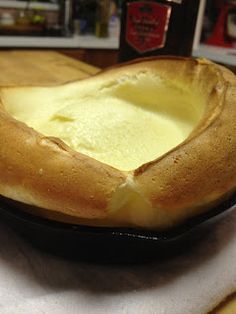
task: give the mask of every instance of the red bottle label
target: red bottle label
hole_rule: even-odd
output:
[[[128,3],[127,11],[126,30],[126,40],[129,44],[131,46],[140,53],[144,53],[153,50],[164,47],[166,39],[166,35],[168,28],[171,11],[171,6],[159,4],[151,1],[138,1],[136,2]]]

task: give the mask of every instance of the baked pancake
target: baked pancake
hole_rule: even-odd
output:
[[[235,191],[236,185],[236,106],[235,102],[236,86],[236,76],[228,70],[206,60],[195,59],[158,57],[140,60],[106,70],[91,78],[54,87],[6,87],[0,89],[0,139],[1,143],[0,166],[2,175],[0,179],[0,194],[17,201],[38,207],[32,209],[35,214],[48,218],[67,222],[98,226],[136,227],[154,229],[167,229],[211,208]]]

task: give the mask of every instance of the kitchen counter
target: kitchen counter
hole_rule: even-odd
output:
[[[54,85],[67,82],[73,80],[85,78],[97,73],[99,69],[83,62],[77,61],[52,51],[48,52],[36,51],[24,51],[15,51],[7,52],[9,51],[0,52],[0,85]],[[231,314],[236,313],[236,296],[232,296],[216,309],[212,314]]]

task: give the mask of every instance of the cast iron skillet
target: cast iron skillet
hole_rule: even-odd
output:
[[[195,242],[205,237],[211,228],[213,222],[221,218],[224,213],[236,203],[236,191],[233,195],[216,207],[205,213],[191,219],[187,222],[170,230],[161,232],[126,228],[89,227],[69,224],[50,220],[35,216],[18,209],[19,203],[0,196],[0,218],[6,222],[35,246],[42,250],[69,258],[106,263],[117,262],[142,262],[157,259],[162,259],[191,248]]]

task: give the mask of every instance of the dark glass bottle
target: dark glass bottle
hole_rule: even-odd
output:
[[[195,28],[200,0],[153,0],[145,1],[130,0],[122,2],[122,7],[121,27],[120,40],[119,61],[126,61],[135,58],[156,55],[167,55],[190,56],[192,52],[192,48],[194,37]]]
[[[97,14],[95,31],[95,35],[98,37],[107,37],[109,36],[108,29],[109,18],[110,8],[110,0],[101,0],[97,1]]]

